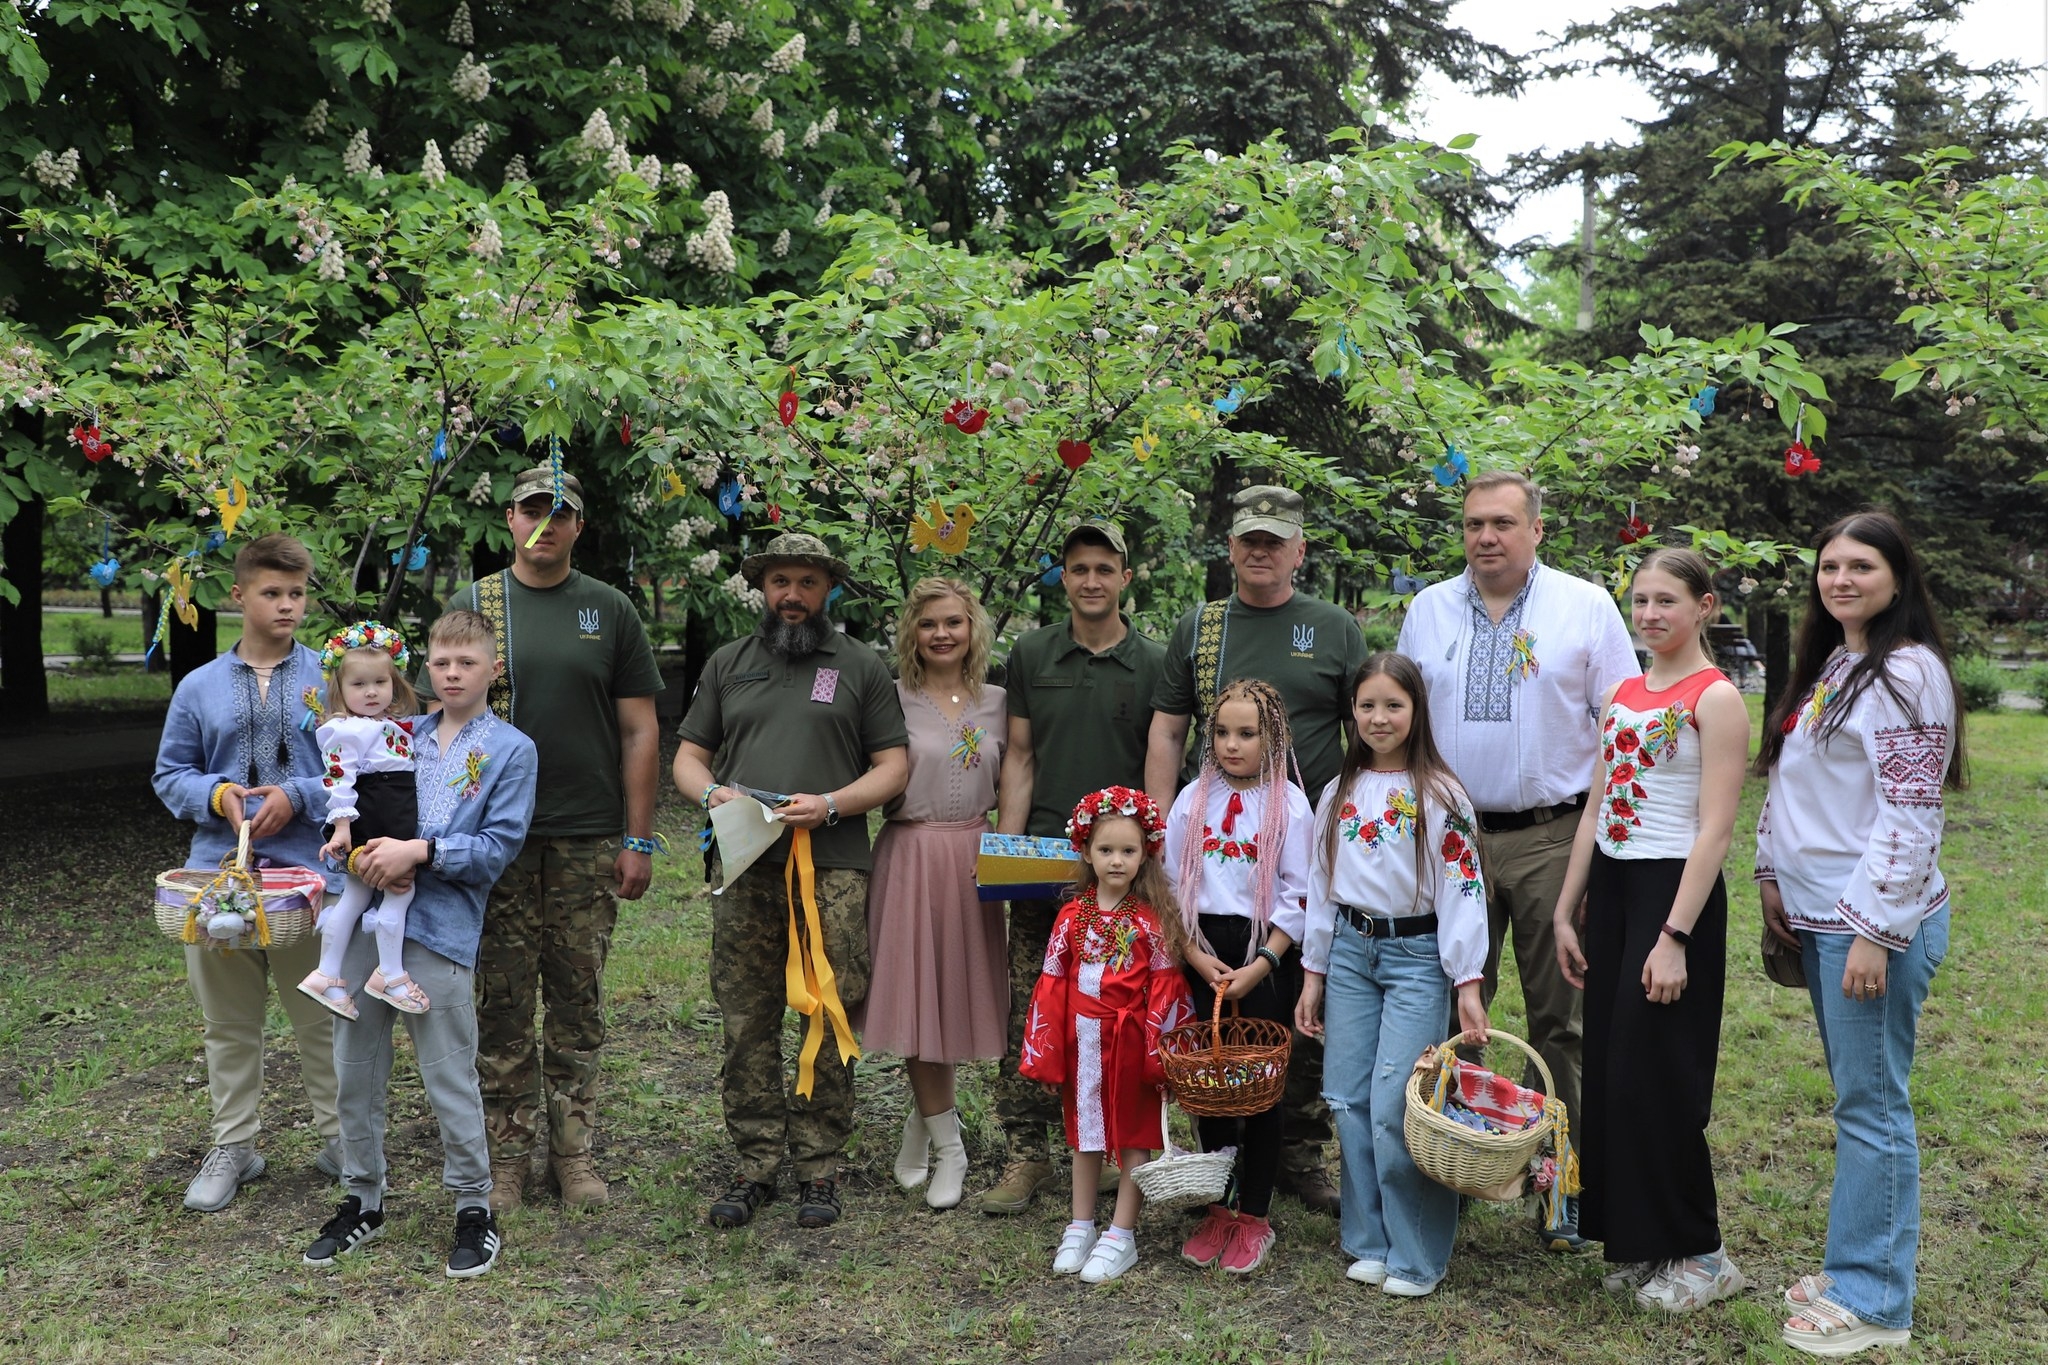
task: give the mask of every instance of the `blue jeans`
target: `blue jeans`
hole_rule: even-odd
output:
[[[1437,935],[1367,940],[1341,919],[1336,927],[1325,986],[1324,1014],[1326,1035],[1323,1090],[1341,1146],[1340,1242],[1348,1257],[1385,1262],[1392,1276],[1420,1284],[1435,1284],[1445,1274],[1456,1230],[1458,1195],[1421,1174],[1408,1153],[1403,1133],[1407,1081],[1422,1050],[1441,1041],[1454,992],[1440,962]]]
[[[1936,969],[1948,953],[1950,916],[1947,906],[1923,923],[1908,948],[1890,954],[1884,996],[1867,999],[1846,999],[1840,988],[1854,935],[1800,932],[1803,965],[1836,1095],[1836,1170],[1831,1194],[1824,1270],[1835,1281],[1825,1297],[1865,1321],[1887,1328],[1911,1327],[1920,1223],[1920,1159],[1908,1085],[1915,1050],[1917,1021]]]

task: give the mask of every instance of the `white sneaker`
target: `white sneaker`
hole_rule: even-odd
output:
[[[1115,1238],[1104,1237],[1097,1240],[1079,1274],[1083,1283],[1098,1284],[1117,1279],[1136,1263],[1138,1256],[1134,1234]]]
[[[1426,1297],[1434,1291],[1440,1281],[1433,1281],[1425,1284],[1408,1280],[1388,1274],[1380,1286],[1383,1293],[1387,1295],[1408,1298],[1417,1298]]]
[[[1708,1256],[1666,1262],[1636,1291],[1634,1297],[1639,1306],[1674,1313],[1689,1312],[1738,1293],[1748,1286],[1746,1278],[1727,1256],[1724,1249]]]
[[[1659,1269],[1659,1263],[1652,1261],[1616,1263],[1602,1278],[1601,1287],[1607,1292],[1623,1296],[1631,1296],[1649,1282]]]
[[[1383,1261],[1371,1259],[1359,1259],[1352,1263],[1346,1273],[1348,1279],[1373,1287],[1382,1286],[1388,1278],[1389,1270],[1387,1264]]]
[[[265,1159],[249,1144],[231,1144],[213,1147],[203,1160],[198,1172],[188,1186],[184,1199],[185,1207],[194,1211],[213,1212],[224,1208],[233,1200],[241,1185],[262,1176],[267,1169]]]
[[[1098,1239],[1098,1235],[1093,1227],[1082,1228],[1069,1225],[1063,1235],[1053,1262],[1053,1269],[1056,1274],[1074,1274],[1081,1271]]]

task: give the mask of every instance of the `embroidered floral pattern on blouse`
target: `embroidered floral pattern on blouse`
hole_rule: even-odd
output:
[[[1882,798],[1894,805],[1938,809],[1943,805],[1942,786],[1947,768],[1948,726],[1936,724],[1877,729],[1873,739]]]
[[[1647,720],[1622,722],[1611,707],[1603,726],[1603,756],[1609,766],[1603,798],[1606,819],[1605,836],[1613,845],[1624,845],[1642,823],[1638,806],[1649,796],[1639,779],[1640,772],[1655,768],[1659,760],[1668,760],[1678,755],[1682,731],[1692,718],[1691,709],[1672,705],[1650,715]]]
[[[1483,889],[1472,839],[1474,832],[1471,821],[1460,811],[1451,810],[1445,816],[1445,831],[1440,850],[1447,878],[1466,897],[1479,897]]]
[[[1258,854],[1256,833],[1243,839],[1218,836],[1206,822],[1202,828],[1202,852],[1204,857],[1213,857],[1225,864],[1233,862],[1256,863]]]
[[[345,775],[339,748],[334,748],[327,751],[324,756],[325,770],[322,781],[324,787],[331,788]]]
[[[1419,808],[1414,790],[1407,788],[1397,788],[1388,793],[1386,807],[1375,816],[1368,818],[1361,814],[1354,803],[1347,801],[1339,810],[1339,835],[1344,839],[1364,842],[1369,849],[1376,851],[1386,843],[1415,837],[1419,818]]]
[[[413,758],[409,734],[396,724],[387,723],[382,729],[383,744],[386,750],[398,758],[409,761]]]
[[[1094,887],[1082,893],[1077,919],[1079,960],[1082,965],[1101,964],[1110,972],[1122,971],[1132,963],[1136,953],[1138,924],[1133,913],[1119,908],[1104,912],[1099,905]]]
[[[969,770],[979,767],[981,759],[981,747],[987,736],[987,731],[982,727],[970,725],[963,722],[958,737],[952,746],[949,755],[962,769]]]

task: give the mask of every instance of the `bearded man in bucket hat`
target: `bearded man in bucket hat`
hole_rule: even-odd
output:
[[[900,794],[908,781],[907,728],[895,684],[877,652],[840,634],[826,613],[831,593],[850,579],[849,567],[816,536],[791,531],[743,561],[741,573],[763,596],[763,617],[755,631],[712,654],[682,724],[674,775],[680,790],[712,811],[730,801],[767,798],[787,831],[713,899],[711,978],[725,1033],[720,1100],[741,1164],[732,1186],[708,1211],[714,1226],[741,1227],[774,1195],[778,1170],[787,1148],[799,1186],[798,1225],[817,1229],[838,1221],[838,1166],[854,1120],[853,1064],[858,1052],[845,1013],[866,996],[870,967],[866,906],[870,851],[864,815]],[[791,925],[798,925],[797,960],[816,991],[796,1083],[786,1089],[781,1038],[791,982]]]

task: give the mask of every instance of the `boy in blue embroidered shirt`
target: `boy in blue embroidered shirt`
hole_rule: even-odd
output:
[[[235,558],[233,598],[243,611],[241,638],[230,650],[183,678],[173,696],[163,729],[152,787],[175,819],[196,822],[186,867],[214,870],[236,849],[241,820],[251,822],[252,853],[279,864],[319,868],[320,822],[326,809],[320,756],[312,734],[299,728],[306,689],[321,682],[317,654],[294,638],[303,617],[312,560],[302,543],[289,536],[272,533],[244,545]],[[341,1157],[333,1064],[333,1014],[289,986],[317,963],[319,940],[310,937],[301,944],[264,951],[185,947],[188,980],[202,1010],[214,1143],[185,1194],[185,1207],[209,1213],[226,1207],[242,1184],[265,1173],[266,1160],[255,1150],[263,1079],[263,1032],[272,972],[286,986],[278,992],[293,1027],[314,1126],[325,1144],[315,1164],[338,1178]],[[340,890],[340,873],[327,872],[329,893]]]
[[[444,613],[431,630],[427,666],[442,709],[413,723],[420,838],[370,840],[356,859],[355,873],[374,889],[413,885],[403,953],[404,968],[429,1006],[424,1014],[403,1014],[429,1103],[439,1121],[444,1151],[443,1185],[457,1197],[456,1239],[445,1272],[451,1279],[482,1275],[494,1265],[501,1241],[488,1202],[492,1182],[478,1077],[474,971],[488,893],[524,844],[534,808],[537,766],[533,741],[490,712],[487,691],[499,668],[491,625],[473,610]],[[358,1020],[337,1020],[335,1050],[347,1196],[303,1256],[307,1264],[326,1266],[383,1232],[385,1099],[393,1060],[392,1025],[399,1012],[380,1000],[364,998]],[[345,979],[365,978],[376,950],[369,938],[359,935],[343,960]]]

